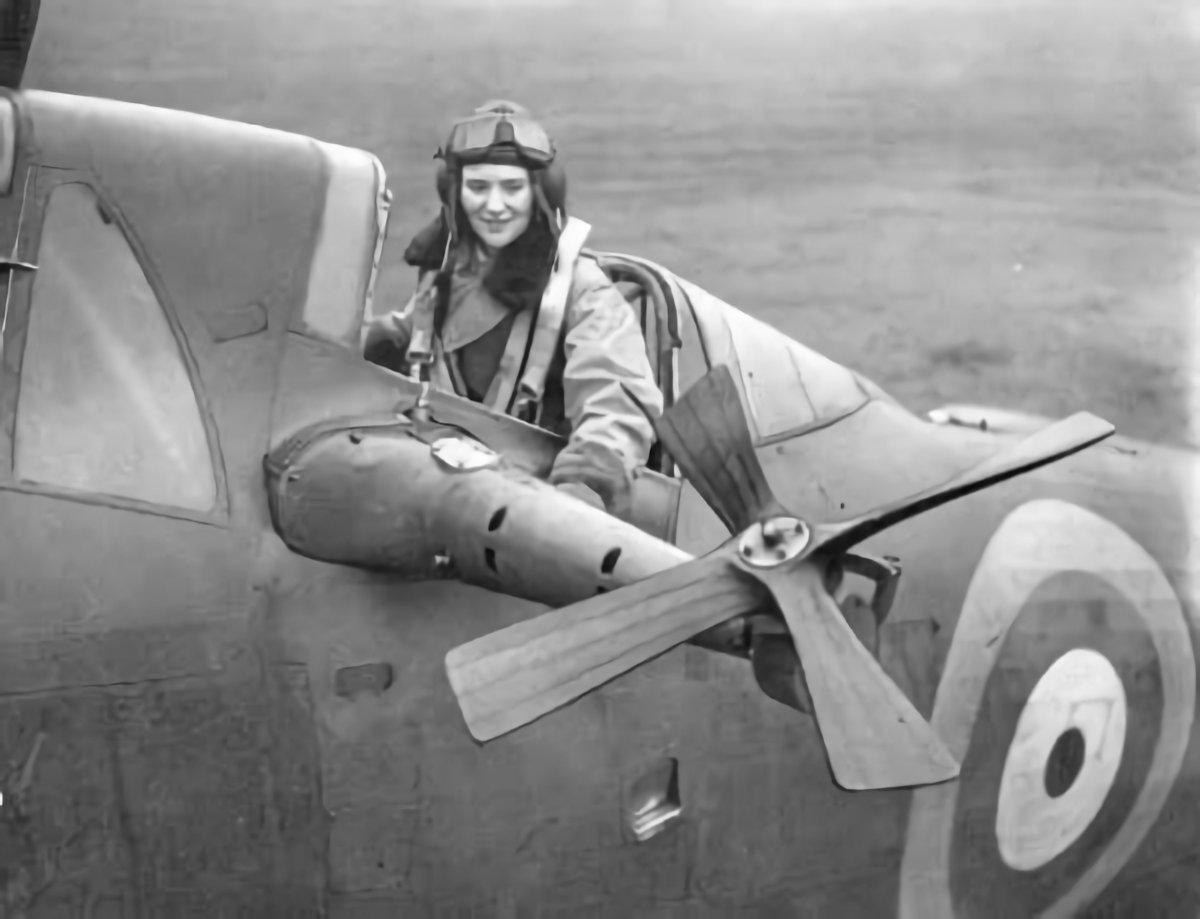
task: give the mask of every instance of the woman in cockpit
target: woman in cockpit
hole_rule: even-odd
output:
[[[419,269],[418,291],[404,310],[373,317],[364,329],[364,354],[383,364],[387,355],[406,352],[423,305],[432,317],[431,378],[434,385],[559,433],[568,440],[555,462],[548,481],[571,494],[622,517],[627,516],[633,469],[646,463],[655,435],[647,414],[658,417],[664,400],[655,383],[641,330],[633,310],[594,259],[580,251],[588,225],[565,217],[566,180],[549,135],[524,107],[495,100],[456,124],[439,156],[438,191],[444,205],[437,219],[413,237],[404,260]]]

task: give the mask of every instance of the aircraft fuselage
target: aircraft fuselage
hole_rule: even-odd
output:
[[[689,643],[522,730],[480,747],[466,731],[443,668],[448,649],[545,608],[497,589],[564,603],[580,573],[567,570],[588,522],[552,535],[487,590],[488,515],[464,502],[478,584],[443,578],[428,537],[387,520],[437,466],[404,460],[415,478],[375,479],[379,514],[342,542],[314,529],[312,558],[293,550],[277,532],[263,459],[316,428],[385,424],[413,399],[413,383],[360,359],[357,328],[371,301],[388,210],[382,170],[371,155],[257,127],[112,102],[33,92],[19,95],[10,192],[0,198],[0,249],[33,266],[8,269],[0,386],[0,751],[9,771],[0,778],[0,899],[13,915],[328,916],[482,914],[727,915],[730,911],[912,917],[1054,914],[1054,903],[1157,914],[1200,899],[1191,880],[1196,827],[1185,816],[1198,789],[1194,709],[1194,455],[1118,439],[892,528],[861,548],[901,559],[904,575],[879,639],[879,659],[924,714],[967,738],[958,790],[849,793],[833,785],[813,720],[762,695],[746,662]],[[873,385],[658,268],[648,266],[672,300],[679,348],[667,347],[676,395],[719,362],[738,368],[766,475],[788,485],[803,516],[843,518],[944,477],[954,464],[989,453],[1006,435],[930,424],[903,411]],[[1017,720],[1038,677],[1063,654],[1087,644],[1108,657],[1124,684],[1125,753],[1092,820],[1054,860],[999,850],[1000,790]],[[1098,546],[1092,570],[1077,558],[1027,596],[1009,596],[974,713],[952,706],[970,687],[939,685],[960,635],[979,638],[960,618],[981,604],[970,592],[1004,565],[986,551],[999,530],[1018,543],[1027,507],[1040,528],[1077,527],[1077,544]],[[547,434],[444,397],[440,417],[536,475],[556,447]],[[689,484],[630,534],[673,533],[679,556],[704,553],[729,535]],[[642,842],[633,816],[646,794],[680,813]],[[1140,606],[1109,584],[1117,569],[1169,584]],[[1136,555],[1104,527],[1038,502],[1069,502],[1110,522],[1148,555]],[[623,550],[632,577],[670,560]],[[535,534],[545,508],[513,506],[514,520]],[[646,335],[661,345],[671,323],[649,315]],[[564,569],[538,572],[561,536]],[[848,575],[845,593],[872,596],[869,582]],[[1153,637],[1186,635],[1168,655]]]

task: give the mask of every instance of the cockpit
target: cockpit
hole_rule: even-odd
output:
[[[640,315],[649,353],[668,407],[713,367],[727,365],[741,394],[752,441],[769,481],[785,487],[791,510],[814,519],[840,520],[946,479],[978,452],[990,449],[984,441],[976,445],[944,437],[944,431],[914,415],[873,382],[649,261],[603,252],[600,261]],[[656,448],[653,468],[666,475],[676,475],[670,458]],[[886,459],[872,445],[884,444],[895,459]]]
[[[590,251],[638,316],[654,376],[668,406],[713,366],[729,364],[742,391],[755,443],[762,446],[832,424],[875,400],[896,404],[874,384],[649,260],[618,252]],[[364,319],[378,311],[373,302],[392,200],[383,168],[374,156],[334,145],[319,144],[329,176],[321,235],[304,305],[292,322],[296,331],[361,350],[360,332]],[[675,473],[670,459],[656,446],[647,467],[669,477]],[[398,370],[396,354],[389,360],[372,359],[390,369]]]
[[[861,465],[846,467],[836,459],[846,448],[860,450],[860,441],[888,437],[912,444],[931,442],[928,427],[870,381],[649,260],[619,252],[589,251],[626,299],[640,323],[650,364],[667,407],[716,365],[728,365],[741,392],[752,437],[767,470],[794,478],[797,469],[806,469],[797,510],[835,518],[890,491],[890,475],[877,475]],[[384,172],[374,156],[321,144],[330,177],[324,218],[306,303],[293,320],[294,331],[362,351],[361,331],[364,318],[380,311],[372,302],[391,205]],[[656,443],[635,496],[649,516],[638,525],[673,541],[681,484],[672,458]],[[496,428],[481,408],[478,413],[442,400],[444,412],[479,414],[485,427]],[[371,361],[394,371],[405,372],[400,353],[388,360],[372,354]],[[528,429],[513,419],[512,425],[537,440],[546,432]],[[515,429],[501,437],[507,443],[523,442]],[[932,476],[943,463],[934,460],[925,471]]]
[[[601,253],[598,260],[639,314],[650,360],[668,405],[713,366],[730,365],[742,389],[755,443],[762,446],[834,422],[884,394],[852,371],[799,344],[776,329],[744,313],[698,287],[645,260],[626,255]]]

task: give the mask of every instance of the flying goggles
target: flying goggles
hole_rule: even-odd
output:
[[[552,163],[556,152],[553,142],[543,127],[523,108],[512,103],[496,102],[483,106],[470,116],[455,122],[445,146],[439,150],[437,156],[444,159],[456,158],[460,163],[482,160],[490,151],[503,146],[514,147],[518,155],[537,166],[544,166]]]

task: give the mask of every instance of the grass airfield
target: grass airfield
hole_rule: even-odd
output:
[[[570,174],[572,210],[594,224],[593,244],[654,258],[803,342],[875,379],[917,412],[951,401],[991,404],[1058,416],[1084,408],[1111,419],[1123,435],[1200,447],[1200,425],[1190,395],[1200,382],[1196,343],[1200,322],[1200,16],[1183,0],[1004,0],[921,0],[889,4],[879,0],[619,0],[380,0],[171,3],[164,0],[65,0],[44,4],[27,80],[31,86],[183,108],[302,132],[377,152],[390,174],[396,204],[381,286],[382,303],[403,301],[414,278],[400,257],[407,240],[435,211],[431,158],[452,117],[493,96],[516,98],[541,114],[557,138]]]

